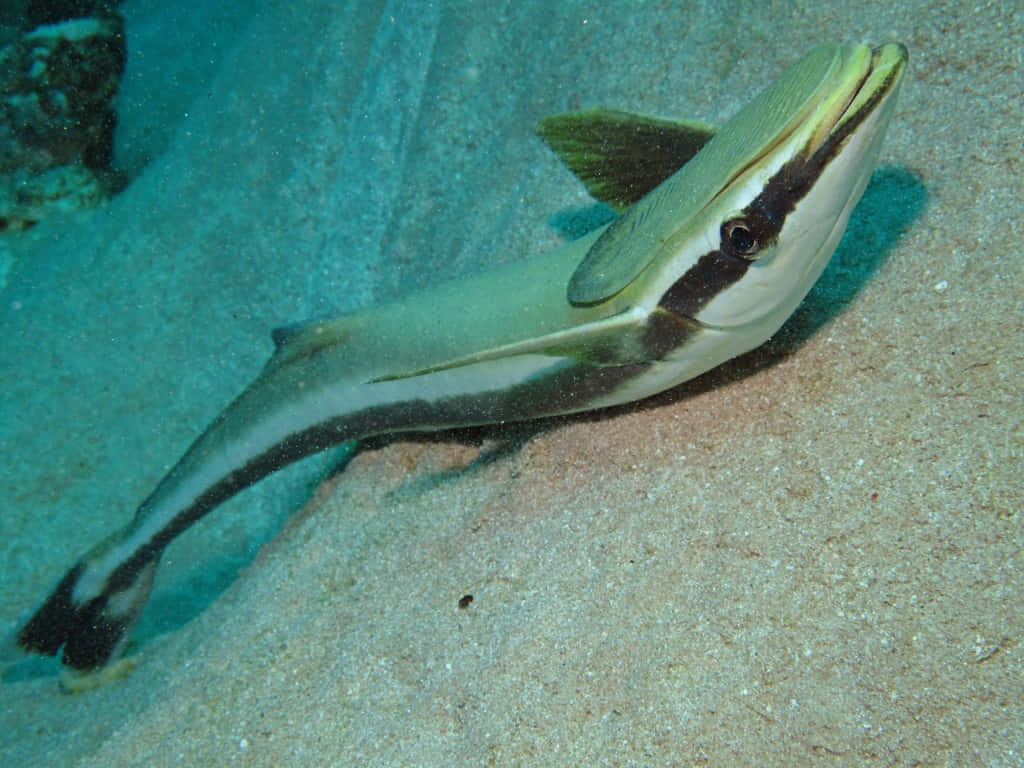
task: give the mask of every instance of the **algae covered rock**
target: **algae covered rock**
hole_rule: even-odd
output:
[[[20,229],[30,226],[52,211],[90,207],[98,202],[112,183],[111,167],[114,131],[116,126],[115,100],[126,60],[122,18],[111,11],[96,16],[58,20],[28,29],[0,50],[0,226],[0,230]]]

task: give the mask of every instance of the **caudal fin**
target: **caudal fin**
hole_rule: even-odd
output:
[[[119,536],[100,545],[70,569],[42,605],[17,633],[16,642],[24,651],[54,656],[63,648],[61,660],[67,666],[77,670],[93,670],[104,666],[122,651],[129,631],[136,622],[149,597],[158,560],[158,554],[136,566],[133,558],[103,574],[104,557],[117,543]]]

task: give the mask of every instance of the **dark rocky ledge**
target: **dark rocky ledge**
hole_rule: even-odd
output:
[[[125,63],[124,25],[121,16],[106,3],[28,3],[9,18],[4,37],[6,43],[0,50],[0,232],[27,228],[54,211],[94,207],[118,185],[111,166],[116,118],[115,102]]]

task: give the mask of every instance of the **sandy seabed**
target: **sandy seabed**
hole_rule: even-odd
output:
[[[341,472],[327,473],[336,456],[300,465],[238,497],[169,549],[129,677],[80,696],[58,694],[55,665],[22,663],[4,676],[0,760],[5,765],[527,766],[824,765],[1024,765],[1024,524],[1021,486],[1024,262],[1021,258],[1024,13],[1017,4],[603,3],[513,3],[309,3],[300,15],[287,3],[202,5],[190,12],[142,0],[124,3],[130,52],[117,154],[135,181],[101,210],[43,224],[4,244],[11,260],[0,303],[3,625],[11,628],[83,549],[117,527],[210,418],[256,372],[270,348],[267,328],[305,316],[342,311],[555,246],[593,204],[530,131],[544,114],[599,104],[721,122],[817,40],[903,41],[911,63],[881,163],[829,269],[790,322],[768,345],[653,400],[605,413],[430,439],[384,441],[357,454]]]

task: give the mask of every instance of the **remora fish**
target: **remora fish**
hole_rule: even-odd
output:
[[[680,125],[601,109],[543,120],[538,130],[597,196],[626,211],[610,224],[553,252],[348,316],[290,327],[274,332],[277,349],[257,379],[221,413],[139,507],[130,524],[79,559],[14,638],[24,651],[53,655],[63,649],[62,662],[73,670],[97,670],[116,658],[146,602],[160,554],[175,537],[223,501],[282,466],[340,442],[383,433],[437,429],[534,418],[604,407],[642,398],[678,384],[765,342],[789,317],[824,269],[872,172],[904,72],[907,54],[902,44],[878,46],[825,44],[811,50],[712,136],[706,125]]]

